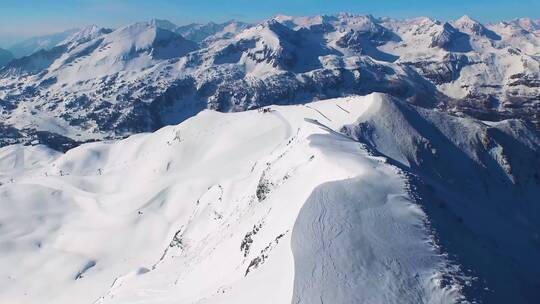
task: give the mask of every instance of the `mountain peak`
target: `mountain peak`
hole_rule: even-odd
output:
[[[96,25],[91,25],[81,28],[76,32],[71,35],[61,42],[56,45],[68,45],[71,47],[75,45],[89,41],[98,37],[105,34],[111,33],[112,31],[111,29],[100,27]]]
[[[463,16],[456,20],[455,23],[456,24],[463,24],[461,25],[470,24],[478,24],[479,22],[467,15],[463,15]]]
[[[331,23],[336,21],[339,19],[335,16],[327,15],[305,16],[295,17],[297,16],[278,15],[273,18],[282,24],[292,29],[307,28],[317,25],[323,25]]]
[[[229,38],[250,26],[250,24],[241,22],[234,20],[230,20],[222,23],[209,22],[204,24],[198,23],[193,23],[177,27],[173,32],[180,34],[187,39],[194,41],[198,43],[207,43],[216,39]]]
[[[430,25],[439,24],[441,23],[437,20],[426,16],[419,16],[421,17],[412,18],[407,20],[411,22],[411,23],[424,26],[427,25],[432,26]]]
[[[530,32],[534,32],[535,31],[540,30],[540,23],[538,20],[534,20],[530,18],[518,18],[511,21],[514,24]]]
[[[167,20],[161,19],[153,19],[149,21],[149,24],[166,30],[173,31],[178,27],[177,25]]]
[[[289,32],[292,30],[291,29],[275,18],[274,18],[261,22],[260,25],[263,28],[267,28],[277,34],[284,32]]]
[[[482,24],[474,19],[473,19],[467,15],[465,15],[460,18],[454,21],[453,25],[461,31],[470,34],[478,36],[483,36],[495,40],[499,40],[500,36],[488,29]]]
[[[131,52],[132,47],[136,51],[150,49],[156,47],[160,48],[170,44],[170,48],[177,44],[185,45],[178,48],[178,52],[183,53],[186,51],[180,51],[185,47],[190,50],[193,50],[197,48],[194,43],[185,39],[179,34],[163,28],[158,25],[164,23],[149,21],[151,22],[138,22],[119,29],[107,36],[107,41],[118,48],[117,51],[122,50],[122,53]],[[175,54],[174,50],[169,50]]]
[[[471,50],[471,46],[469,40],[469,36],[465,34],[457,29],[451,24],[447,22],[439,23],[441,22],[435,24],[435,30],[431,38],[431,42],[430,47],[437,47],[448,51],[459,52],[467,52]]]

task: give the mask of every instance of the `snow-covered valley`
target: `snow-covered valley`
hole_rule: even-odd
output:
[[[538,237],[540,181],[538,176],[540,140],[534,130],[512,119],[495,124],[450,116],[440,111],[418,108],[383,94],[320,101],[303,105],[280,106],[235,113],[203,111],[180,124],[132,136],[124,140],[88,143],[61,154],[44,146],[11,145],[0,150],[0,303],[446,303],[467,302],[506,303],[512,299],[524,303],[538,298],[537,278],[540,241]]]

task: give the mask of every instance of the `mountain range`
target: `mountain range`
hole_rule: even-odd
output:
[[[253,25],[236,21],[178,26],[166,20],[139,22],[115,30],[92,25],[72,33],[51,47],[9,61],[0,72],[0,303],[295,303],[535,303],[539,298],[540,240],[540,22],[525,18],[485,25],[466,16],[448,23],[424,17],[404,20],[345,14],[305,17],[279,16]]]
[[[0,70],[1,128],[5,135],[0,144],[39,142],[58,143],[57,148],[74,146],[81,142],[104,139],[121,138],[134,133],[152,131],[169,124],[176,124],[204,109],[212,109],[225,112],[251,109],[271,104],[299,104],[315,100],[349,95],[382,92],[404,99],[412,104],[485,120],[496,121],[508,118],[521,118],[539,129],[539,27],[536,21],[523,19],[484,25],[466,16],[451,22],[443,22],[427,18],[400,20],[348,14],[330,16],[300,17],[279,16],[254,25],[233,21],[220,24],[193,24],[179,27],[165,20],[136,23],[114,30],[92,26],[71,34],[55,46],[12,61]]]
[[[0,148],[0,270],[0,301],[8,303],[72,303],[74,298],[79,303],[355,303],[533,303],[538,296],[540,209],[537,198],[540,194],[540,136],[519,120],[511,119],[490,123],[414,106],[389,95],[375,93],[367,96],[332,99],[301,105],[275,106],[235,113],[221,113],[206,109],[178,125],[164,127],[153,133],[133,135],[124,140],[88,143],[62,153],[42,145],[28,146],[16,145]]]

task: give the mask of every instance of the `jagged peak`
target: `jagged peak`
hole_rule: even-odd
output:
[[[193,23],[185,25],[180,26],[175,29],[175,32],[181,34],[188,39],[197,42],[206,43],[227,37],[231,37],[232,35],[236,34],[249,27],[251,25],[249,24],[232,19],[221,23],[210,22],[206,23]]]
[[[362,15],[353,14],[348,12],[340,12],[336,14],[337,17],[341,19],[352,18],[358,17]]]
[[[465,15],[451,23],[460,30],[466,33],[486,37],[490,39],[496,40],[500,40],[500,36],[487,28],[481,23],[470,17]]]
[[[253,39],[266,41],[267,45],[277,49],[280,46],[283,39],[287,40],[287,37],[289,37],[295,33],[294,30],[287,26],[282,23],[274,18],[263,21],[260,23],[253,27],[247,29],[239,33],[236,38],[239,39]]]
[[[463,30],[476,34],[484,34],[484,33],[486,29],[483,24],[482,24],[474,19],[473,19],[467,15],[465,15],[451,23],[453,24],[453,25]]]
[[[479,23],[479,22],[472,18],[468,15],[463,15],[462,17],[458,18],[455,22],[455,24],[466,25],[480,24]]]
[[[106,36],[107,42],[118,46],[119,50],[127,51],[133,47],[137,50],[147,49],[152,47],[156,43],[160,43],[172,41],[175,41],[179,43],[188,42],[189,48],[192,49],[196,48],[196,43],[190,41],[185,39],[179,34],[163,28],[159,27],[154,23],[150,22],[137,22],[119,29]]]
[[[312,27],[312,26],[328,24],[335,22],[339,20],[335,15],[326,15],[304,16],[277,15],[272,18],[278,21],[288,27],[293,29],[306,28]]]
[[[61,42],[56,45],[68,45],[72,46],[80,44],[89,41],[105,34],[109,34],[114,30],[102,27],[95,25],[88,25],[90,26],[83,27],[78,31],[74,33]]]
[[[448,22],[444,22],[443,24],[442,22],[442,28],[444,31],[453,32],[458,30],[453,26],[453,25]]]
[[[410,23],[422,26],[428,25],[430,26],[436,24],[440,24],[440,21],[437,20],[430,17],[424,16],[419,16],[421,17],[417,17],[404,20],[407,21]]]
[[[376,18],[371,14],[356,14],[344,12],[341,12],[337,14],[333,16],[335,16],[341,19],[366,19],[374,22],[378,22],[378,19]]]
[[[273,18],[266,20],[259,24],[259,27],[264,28],[266,28],[277,34],[291,31],[291,29],[278,20],[274,18]]]
[[[193,28],[201,28],[209,26],[218,26],[225,27],[232,24],[249,24],[235,19],[231,19],[221,23],[217,23],[212,21],[205,23],[192,23],[184,25],[183,25],[176,27],[182,29]]]

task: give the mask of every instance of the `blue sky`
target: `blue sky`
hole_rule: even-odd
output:
[[[133,22],[156,18],[167,19],[179,24],[185,24],[193,22],[222,21],[233,19],[256,21],[278,14],[303,15],[330,14],[340,12],[346,12],[403,18],[423,15],[445,20],[457,18],[462,15],[467,14],[481,21],[495,21],[525,16],[540,20],[540,0],[454,0],[450,1],[438,0],[264,0],[112,0],[0,0],[0,46],[6,46],[17,41],[31,36],[62,31],[69,28],[92,24],[113,27],[117,27]]]

